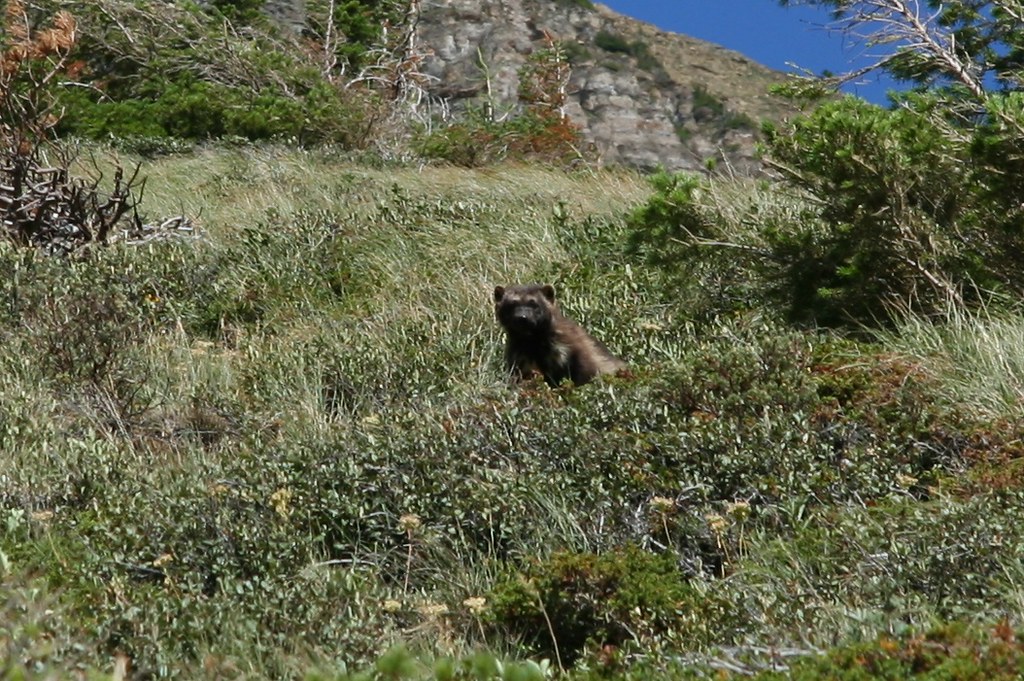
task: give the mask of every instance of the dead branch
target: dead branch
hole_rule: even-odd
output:
[[[978,73],[978,67],[958,52],[954,34],[938,26],[937,15],[924,16],[919,0],[857,0],[842,5],[843,17],[831,26],[869,46],[891,45],[921,55],[947,77],[962,84],[980,101],[985,102],[987,96]],[[867,73],[884,67],[893,61],[895,54],[876,56],[874,62],[869,66],[839,77],[839,82],[848,82]]]
[[[66,168],[51,168],[40,165],[37,158],[13,156],[0,163],[0,224],[6,237],[21,245],[38,247],[50,253],[67,254],[89,243],[107,244],[114,229],[140,234],[144,229],[137,207],[144,181],[139,180],[139,165],[127,173],[119,165],[115,170],[112,188],[107,192],[100,190],[101,176],[90,180],[72,178]]]

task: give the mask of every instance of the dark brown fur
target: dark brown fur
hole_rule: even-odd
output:
[[[556,303],[554,287],[548,285],[517,285],[507,287],[497,286],[494,291],[495,314],[507,335],[505,355],[506,369],[514,379],[519,380],[541,374],[549,385],[556,386],[567,378],[577,385],[585,384],[600,374],[615,373],[625,369],[627,365],[572,320],[562,315]]]

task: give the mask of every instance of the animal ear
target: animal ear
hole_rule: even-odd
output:
[[[545,285],[541,287],[541,293],[549,302],[554,303],[555,301],[555,288],[551,285]]]
[[[500,302],[504,296],[505,291],[504,287],[500,286],[496,286],[493,293],[494,299],[496,303]]]

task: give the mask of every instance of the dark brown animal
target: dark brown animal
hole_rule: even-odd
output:
[[[627,365],[572,320],[562,315],[556,303],[554,288],[550,285],[516,285],[507,287],[497,286],[494,291],[495,314],[507,335],[505,362],[507,371],[516,380],[527,379],[539,373],[550,386],[557,386],[567,378],[577,385],[585,384],[600,374],[620,372]]]

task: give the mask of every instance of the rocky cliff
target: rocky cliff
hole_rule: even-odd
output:
[[[429,91],[456,111],[470,102],[489,103],[498,114],[515,109],[519,71],[531,53],[546,46],[546,35],[563,45],[572,67],[567,112],[606,162],[643,168],[700,169],[710,161],[725,162],[741,174],[757,170],[754,149],[759,122],[766,118],[777,119],[791,112],[787,103],[767,94],[770,84],[781,82],[784,76],[725,48],[682,35],[668,33],[586,0],[420,0],[416,34],[417,48],[426,55],[420,69],[430,77]],[[306,18],[306,0],[266,0],[266,11],[286,25],[300,27]]]
[[[421,69],[430,76],[433,94],[449,99],[457,110],[460,102],[490,98],[498,111],[515,106],[519,69],[532,52],[545,46],[545,32],[565,46],[572,65],[567,112],[607,162],[644,168],[695,169],[704,167],[709,160],[724,161],[743,174],[755,170],[754,145],[759,120],[784,116],[788,106],[766,93],[770,84],[780,82],[784,76],[733,52],[706,42],[663,31],[584,0],[424,0],[418,27],[418,45],[427,55]]]

